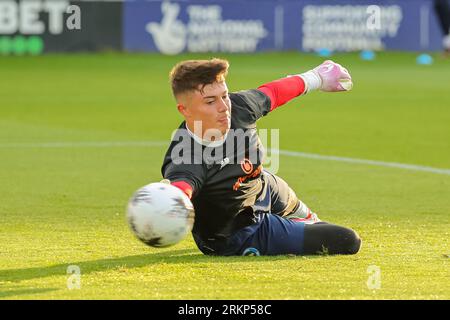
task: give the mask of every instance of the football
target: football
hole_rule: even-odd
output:
[[[165,183],[152,183],[141,188],[133,195],[128,204],[127,211],[127,218],[129,226],[138,239],[150,246],[155,247],[165,247],[173,245],[181,241],[191,231],[194,220],[194,209],[192,203],[185,193],[176,187]]]

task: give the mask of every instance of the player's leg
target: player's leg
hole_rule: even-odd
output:
[[[266,182],[270,185],[271,203],[271,213],[289,219],[294,219],[299,222],[312,223],[320,221],[316,214],[310,210],[308,206],[298,198],[296,194],[283,179],[266,171],[264,171]]]
[[[361,240],[356,232],[351,229],[331,224],[318,223],[314,224],[307,224],[290,220],[271,214],[264,214],[263,219],[255,232],[242,243],[238,254],[242,254],[250,248],[254,248],[262,255],[279,255],[288,254],[303,255],[326,254],[355,254],[359,251],[361,244]]]
[[[448,52],[450,52],[450,9],[449,0],[435,0],[434,3],[435,11],[438,17],[442,31],[443,31],[443,43],[444,49]]]
[[[435,10],[437,15],[439,19],[440,25],[444,35],[448,35],[450,30],[450,8],[448,0],[435,0],[434,3]]]
[[[305,225],[304,232],[303,254],[307,255],[318,254],[356,254],[360,249],[362,241],[356,232],[351,229],[333,224],[326,224],[318,223],[316,224]]]

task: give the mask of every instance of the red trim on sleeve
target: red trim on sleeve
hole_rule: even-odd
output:
[[[190,199],[192,198],[193,190],[192,186],[188,183],[185,181],[178,181],[171,183],[174,186],[178,188],[186,194],[189,198]]]
[[[270,98],[271,104],[271,111],[284,104],[296,97],[304,93],[306,89],[304,81],[301,77],[297,76],[291,76],[293,77],[288,77],[277,80],[261,85],[258,90],[266,94]]]

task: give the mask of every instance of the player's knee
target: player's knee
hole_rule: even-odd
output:
[[[345,232],[343,232],[342,239],[342,248],[343,254],[354,254],[358,253],[361,247],[362,241],[358,234],[353,230],[351,229],[345,228]]]
[[[354,254],[358,253],[361,247],[361,239],[355,231],[349,228],[341,226],[325,223],[317,223],[310,225],[305,225],[304,242],[304,250],[305,254],[315,254],[319,253],[336,254]]]

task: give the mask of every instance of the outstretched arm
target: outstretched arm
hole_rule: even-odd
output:
[[[271,104],[270,111],[286,103],[296,97],[311,91],[318,89],[328,92],[349,91],[352,87],[352,82],[351,77],[348,71],[340,65],[330,60],[328,60],[317,67],[304,73],[280,79],[264,84],[257,89],[264,93],[270,98]]]
[[[192,199],[193,193],[193,188],[187,181],[181,180],[179,181],[178,181],[171,183],[174,186],[178,188],[186,194],[189,198],[190,199]]]

